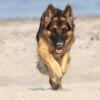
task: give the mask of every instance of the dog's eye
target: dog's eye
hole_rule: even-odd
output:
[[[69,29],[63,28],[63,33],[66,33],[68,30]]]
[[[56,33],[56,29],[54,28],[50,30],[51,32]]]

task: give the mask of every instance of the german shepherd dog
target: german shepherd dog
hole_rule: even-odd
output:
[[[37,50],[39,58],[39,60],[37,64],[37,68],[41,71],[40,72],[48,74],[49,78],[49,82],[52,87],[52,89],[56,90],[61,88],[61,80],[66,72],[70,57],[70,55],[69,55],[71,47],[75,39],[74,34],[74,20],[72,11],[72,7],[68,4],[65,8],[64,10],[59,10],[61,9],[56,8],[51,4],[49,4],[47,8],[42,15],[40,21],[40,26],[38,32],[36,36],[37,43],[38,45]]]

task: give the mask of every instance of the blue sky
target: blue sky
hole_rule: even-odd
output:
[[[0,0],[0,18],[6,19],[9,18],[31,18],[35,17],[39,18],[43,12],[46,8],[49,3],[51,3],[55,5],[57,7],[61,9],[64,9],[65,5],[67,5],[69,2],[72,6],[74,11],[74,15],[77,16],[99,16],[100,14],[100,0]]]

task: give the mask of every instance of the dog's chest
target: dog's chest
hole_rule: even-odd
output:
[[[61,54],[54,54],[54,57],[59,64],[61,65],[63,55]]]

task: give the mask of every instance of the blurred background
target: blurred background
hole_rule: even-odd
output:
[[[14,18],[12,19],[17,18],[39,18],[43,12],[45,10],[43,9],[47,9],[46,8],[49,3],[55,4],[54,5],[59,8],[64,9],[65,5],[69,3],[71,4],[74,9],[74,15],[77,16],[99,16],[100,14],[100,0],[0,0],[0,19],[9,19]]]

